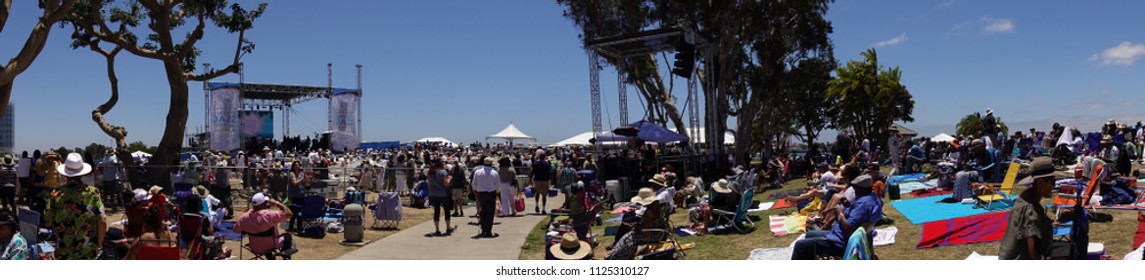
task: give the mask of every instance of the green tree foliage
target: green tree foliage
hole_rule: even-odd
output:
[[[715,92],[704,93],[726,103],[715,104],[716,125],[722,125],[729,116],[736,116],[736,150],[734,154],[739,162],[746,163],[749,159],[738,158],[750,151],[773,146],[773,141],[788,133],[797,119],[791,113],[795,93],[813,91],[813,86],[794,85],[806,82],[823,83],[809,74],[804,78],[796,78],[793,72],[806,60],[829,62],[825,74],[834,66],[833,46],[828,35],[832,32],[831,23],[825,17],[830,0],[794,1],[680,1],[658,0],[631,1],[601,0],[557,0],[558,4],[566,6],[565,15],[584,31],[582,37],[592,38],[684,23],[687,29],[694,30],[705,43],[698,51],[700,60],[712,73],[696,72],[705,88],[717,88]],[[652,63],[639,63],[631,72],[644,68],[641,73],[656,69],[654,59]],[[722,127],[708,127],[716,136],[713,143],[722,143]],[[807,121],[817,131],[820,124],[815,121]],[[821,69],[809,67],[803,70]]]
[[[93,119],[105,133],[116,139],[118,148],[124,151],[126,130],[109,124],[102,118],[115,104],[118,98],[118,88],[114,73],[114,57],[121,50],[140,57],[157,60],[162,63],[167,79],[170,98],[165,127],[153,160],[157,162],[171,162],[176,160],[182,147],[188,113],[189,82],[205,81],[239,71],[241,55],[254,51],[254,44],[245,38],[245,33],[253,27],[253,22],[265,11],[267,4],[263,3],[250,10],[224,0],[196,0],[174,1],[146,0],[106,1],[100,0],[80,0],[72,9],[67,21],[73,28],[71,47],[76,48],[88,48],[104,56],[108,62],[108,75],[112,88],[112,97],[93,112]],[[224,30],[228,33],[237,34],[233,58],[226,67],[219,69],[205,69],[196,74],[197,59],[202,52],[195,45],[203,38],[208,26]],[[156,182],[164,182],[169,179],[164,168],[149,169],[149,177]],[[131,158],[123,151],[118,157],[125,163],[131,164]]]
[[[90,153],[93,157],[97,159],[101,159],[111,151],[111,147],[97,143],[91,143],[83,148],[84,153]]]
[[[914,101],[909,91],[900,83],[902,74],[898,66],[885,70],[878,62],[878,57],[874,48],[862,53],[863,61],[851,61],[836,71],[836,78],[829,83],[828,95],[838,101],[837,107],[839,111],[838,127],[853,130],[857,139],[885,139],[888,127],[895,121],[913,122],[912,114]],[[872,141],[883,145],[882,141]]]
[[[979,136],[983,131],[981,115],[973,113],[965,116],[956,124],[956,131],[957,135],[966,136]],[[1009,135],[1008,126],[1004,123],[1000,117],[996,117],[995,120],[996,124],[1001,127],[1004,134]]]

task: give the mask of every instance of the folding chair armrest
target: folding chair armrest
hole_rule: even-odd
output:
[[[711,209],[711,212],[715,214],[724,215],[734,215],[737,213],[733,212],[726,211],[719,209]]]

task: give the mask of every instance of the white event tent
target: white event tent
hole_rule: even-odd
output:
[[[531,140],[536,141],[536,138],[525,134],[516,128],[514,124],[510,123],[506,128],[497,133],[486,137],[486,141],[491,138],[496,138],[508,140],[511,144],[514,140],[521,139],[527,139]]]

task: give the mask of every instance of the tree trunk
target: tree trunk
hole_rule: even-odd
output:
[[[176,165],[182,147],[188,113],[188,98],[189,90],[185,74],[179,61],[167,59],[164,63],[170,90],[169,110],[166,119],[165,129],[156,152],[153,156],[150,165],[157,166],[148,168],[148,177],[154,183],[165,185],[170,181],[170,166]]]

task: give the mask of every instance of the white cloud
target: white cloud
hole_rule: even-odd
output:
[[[938,9],[943,9],[949,7],[954,4],[957,0],[950,0],[946,1],[943,1],[945,2],[941,3],[934,8]]]
[[[1014,24],[1012,20],[1006,19],[1001,19],[995,18],[985,17],[980,20],[985,25],[984,30],[985,33],[1009,33],[1014,32]]]
[[[892,46],[900,44],[909,40],[909,36],[908,38],[905,33],[904,33],[893,38],[875,43],[873,46],[877,48],[887,46]]]
[[[1144,54],[1145,56],[1145,44],[1136,44],[1126,41],[1118,45],[1091,56],[1090,61],[1096,61],[1100,60],[1100,65],[1131,65]]]

